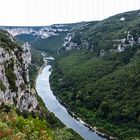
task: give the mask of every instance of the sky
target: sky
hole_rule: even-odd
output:
[[[84,21],[88,21],[101,20],[113,15],[127,11],[136,10],[140,9],[140,0],[0,0],[0,25],[19,26],[41,26],[54,24],[63,23],[72,23]]]

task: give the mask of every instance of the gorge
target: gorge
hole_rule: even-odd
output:
[[[94,131],[91,130],[82,123],[82,121],[79,121],[77,120],[69,114],[66,108],[61,104],[59,102],[51,90],[49,81],[49,77],[51,73],[51,65],[49,65],[47,64],[43,69],[41,73],[38,76],[36,80],[36,89],[38,94],[43,100],[45,104],[49,111],[54,113],[56,117],[60,120],[69,128],[71,128],[84,138],[86,140],[105,140],[107,136],[106,137],[103,133],[101,138],[101,134],[99,135]],[[47,60],[50,58],[46,58]]]
[[[82,138],[90,140],[95,139],[106,139],[99,136],[94,132],[90,131],[84,124],[89,124],[91,128],[96,128],[102,133],[120,140],[140,140],[140,60],[140,10],[118,14],[100,21],[83,22],[71,24],[62,24],[38,27],[1,27],[0,34],[0,105],[0,138],[14,139],[18,133],[24,139],[41,139],[43,136],[49,139],[62,140],[81,140]],[[42,72],[38,75],[35,86],[35,81],[38,71],[43,64],[42,51],[55,58],[54,62],[45,66]],[[5,29],[14,35],[13,38],[8,32],[4,31]],[[77,119],[73,118],[73,111]]]

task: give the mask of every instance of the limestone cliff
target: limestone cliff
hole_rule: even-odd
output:
[[[0,30],[0,105],[3,104],[9,104],[14,105],[22,111],[35,111],[37,106],[38,106],[38,102],[35,96],[35,94],[31,93],[31,91],[29,83],[29,78],[28,67],[31,61],[30,48],[28,43],[26,43],[22,46],[18,46],[16,43],[16,42],[12,36],[7,32],[2,30]]]

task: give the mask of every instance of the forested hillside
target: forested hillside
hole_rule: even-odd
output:
[[[65,41],[59,50],[59,54],[57,57],[56,62],[53,68],[52,74],[50,79],[53,91],[64,104],[73,111],[80,117],[88,123],[93,126],[97,126],[100,131],[118,138],[118,139],[125,140],[140,139],[140,10],[119,14],[101,21],[95,22],[89,22],[79,29],[73,31],[65,37]]]

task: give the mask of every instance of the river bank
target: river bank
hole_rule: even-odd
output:
[[[104,139],[112,140],[115,140],[116,138],[109,136],[99,131],[97,127],[93,127],[82,120],[82,118],[77,117],[77,115],[73,112],[69,110],[67,106],[63,103],[56,97],[55,97],[60,104],[63,105],[68,113],[69,115],[70,113],[70,116],[76,120],[89,129],[89,131],[93,131],[92,132],[97,134],[95,135],[99,135],[97,136]],[[39,74],[38,72],[39,75],[42,74],[42,73],[46,66],[47,67],[48,66],[47,63],[47,59],[44,59],[45,61],[44,65],[39,69]],[[59,119],[65,124],[60,118],[57,119]],[[49,68],[50,71],[50,68],[52,68],[50,65]],[[54,112],[53,112],[56,116],[57,117],[58,117]],[[51,91],[51,87],[49,87],[50,89]],[[48,72],[50,72],[51,75],[51,71]],[[47,105],[46,106],[47,108]]]
[[[54,113],[57,118],[64,124],[69,128],[73,129],[76,132],[80,135],[86,140],[105,140],[107,139],[100,136],[95,132],[90,130],[89,128],[79,121],[70,115],[65,107],[60,104],[60,103],[56,98],[50,88],[49,79],[49,77],[51,73],[50,69],[51,67],[50,65],[46,65],[43,70],[38,76],[36,82],[36,89],[39,96],[41,97],[47,108],[50,112]]]
[[[60,104],[64,106],[70,115],[85,126],[89,128],[91,131],[95,132],[101,137],[111,140],[117,140],[117,138],[115,138],[106,134],[103,133],[98,130],[98,127],[93,126],[95,127],[93,127],[82,120],[82,118],[77,117],[77,115],[73,112],[70,110],[69,109],[60,99],[58,99],[57,95],[56,98],[59,102]],[[54,60],[52,57],[44,57],[44,62],[43,66],[39,68],[38,74],[41,74],[44,68],[48,65],[47,60],[50,58],[50,60]],[[52,91],[51,87],[50,88]]]
[[[97,133],[98,135],[104,138],[107,138],[109,140],[117,140],[117,138],[110,136],[98,130],[98,127],[94,126],[94,127],[88,124],[84,121],[83,120],[82,118],[77,117],[77,115],[73,112],[70,110],[69,109],[66,105],[67,104],[65,104],[57,97],[56,97],[59,102],[66,108],[70,115],[80,122],[87,127],[92,131]]]

